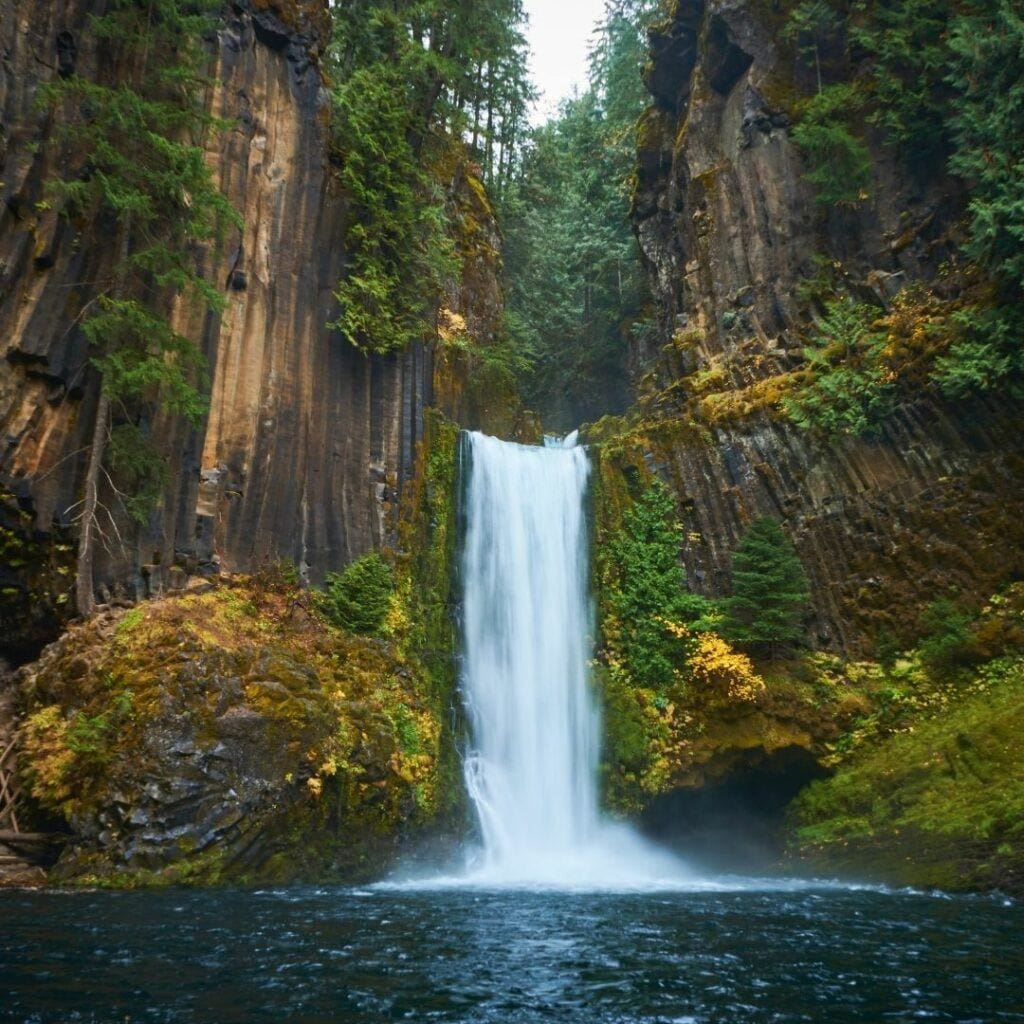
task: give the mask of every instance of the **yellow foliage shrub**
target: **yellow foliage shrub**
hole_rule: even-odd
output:
[[[705,633],[698,637],[696,647],[689,660],[689,667],[694,683],[725,693],[731,701],[755,701],[764,691],[765,685],[747,656],[734,650],[726,641],[713,633]]]
[[[25,759],[31,767],[29,774],[29,789],[34,798],[50,806],[60,806],[72,796],[70,779],[76,758],[67,741],[68,723],[59,706],[51,705],[43,708],[28,717],[20,732],[20,741]]]

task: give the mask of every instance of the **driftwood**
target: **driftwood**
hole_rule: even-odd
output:
[[[12,738],[0,754],[0,826],[7,819],[15,835],[20,833],[15,807],[17,796],[13,772],[3,768],[5,763],[14,750],[16,741]]]
[[[62,843],[65,837],[57,833],[40,833],[18,832],[7,830],[0,830],[0,844],[6,845],[16,849],[58,845]]]
[[[7,830],[0,830],[0,864],[9,863],[46,867],[55,863],[67,837],[59,834],[18,832]]]

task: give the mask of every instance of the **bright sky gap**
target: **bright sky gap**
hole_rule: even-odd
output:
[[[603,14],[605,0],[527,0],[525,5],[529,16],[527,35],[531,49],[530,65],[533,81],[540,94],[535,104],[533,120],[536,124],[555,115],[560,101],[571,95],[575,89],[583,90],[587,83],[587,56],[594,31]]]

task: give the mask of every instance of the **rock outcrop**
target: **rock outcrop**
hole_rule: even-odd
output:
[[[907,345],[909,374],[894,383],[895,406],[868,436],[826,436],[791,422],[782,400],[810,379],[803,351],[829,298],[841,294],[872,305],[884,321],[926,338],[932,311],[971,303],[971,271],[962,256],[966,186],[946,173],[943,159],[899,152],[876,125],[856,124],[871,156],[872,181],[855,203],[819,203],[790,130],[816,87],[814,72],[782,31],[792,5],[746,0],[677,0],[665,22],[653,29],[646,80],[654,102],[639,124],[634,220],[659,324],[631,353],[639,400],[628,416],[599,421],[585,432],[595,446],[598,537],[622,528],[626,512],[657,475],[669,484],[683,529],[683,555],[690,589],[714,598],[730,593],[730,554],[751,521],[766,514],[782,520],[808,575],[812,594],[807,637],[817,652],[763,665],[764,685],[744,698],[710,701],[696,683],[648,691],[618,685],[613,663],[604,682],[608,791],[643,809],[650,829],[695,851],[735,852],[748,839],[761,864],[788,842],[791,867],[901,883],[961,888],[1020,887],[1019,754],[1008,740],[1020,718],[1019,580],[1024,572],[1024,404],[1008,389],[953,401],[932,384],[920,350]],[[832,80],[855,80],[858,72],[840,45],[826,55]],[[939,598],[953,599],[963,617],[942,627],[922,611]],[[944,642],[957,656],[935,656]]]
[[[65,848],[50,878],[127,885],[240,880],[353,879],[379,876],[402,842],[454,815],[460,790],[449,777],[455,753],[445,726],[449,694],[441,694],[417,660],[404,656],[397,642],[349,635],[328,626],[313,610],[309,593],[277,576],[213,583],[125,611],[111,610],[71,629],[19,676],[18,695],[23,714],[18,735],[23,821],[64,829]]]

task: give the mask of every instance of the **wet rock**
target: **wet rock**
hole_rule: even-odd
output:
[[[243,739],[251,735],[266,722],[265,717],[247,706],[235,706],[229,708],[215,720],[218,734],[224,738]],[[221,743],[222,756],[226,748]]]

